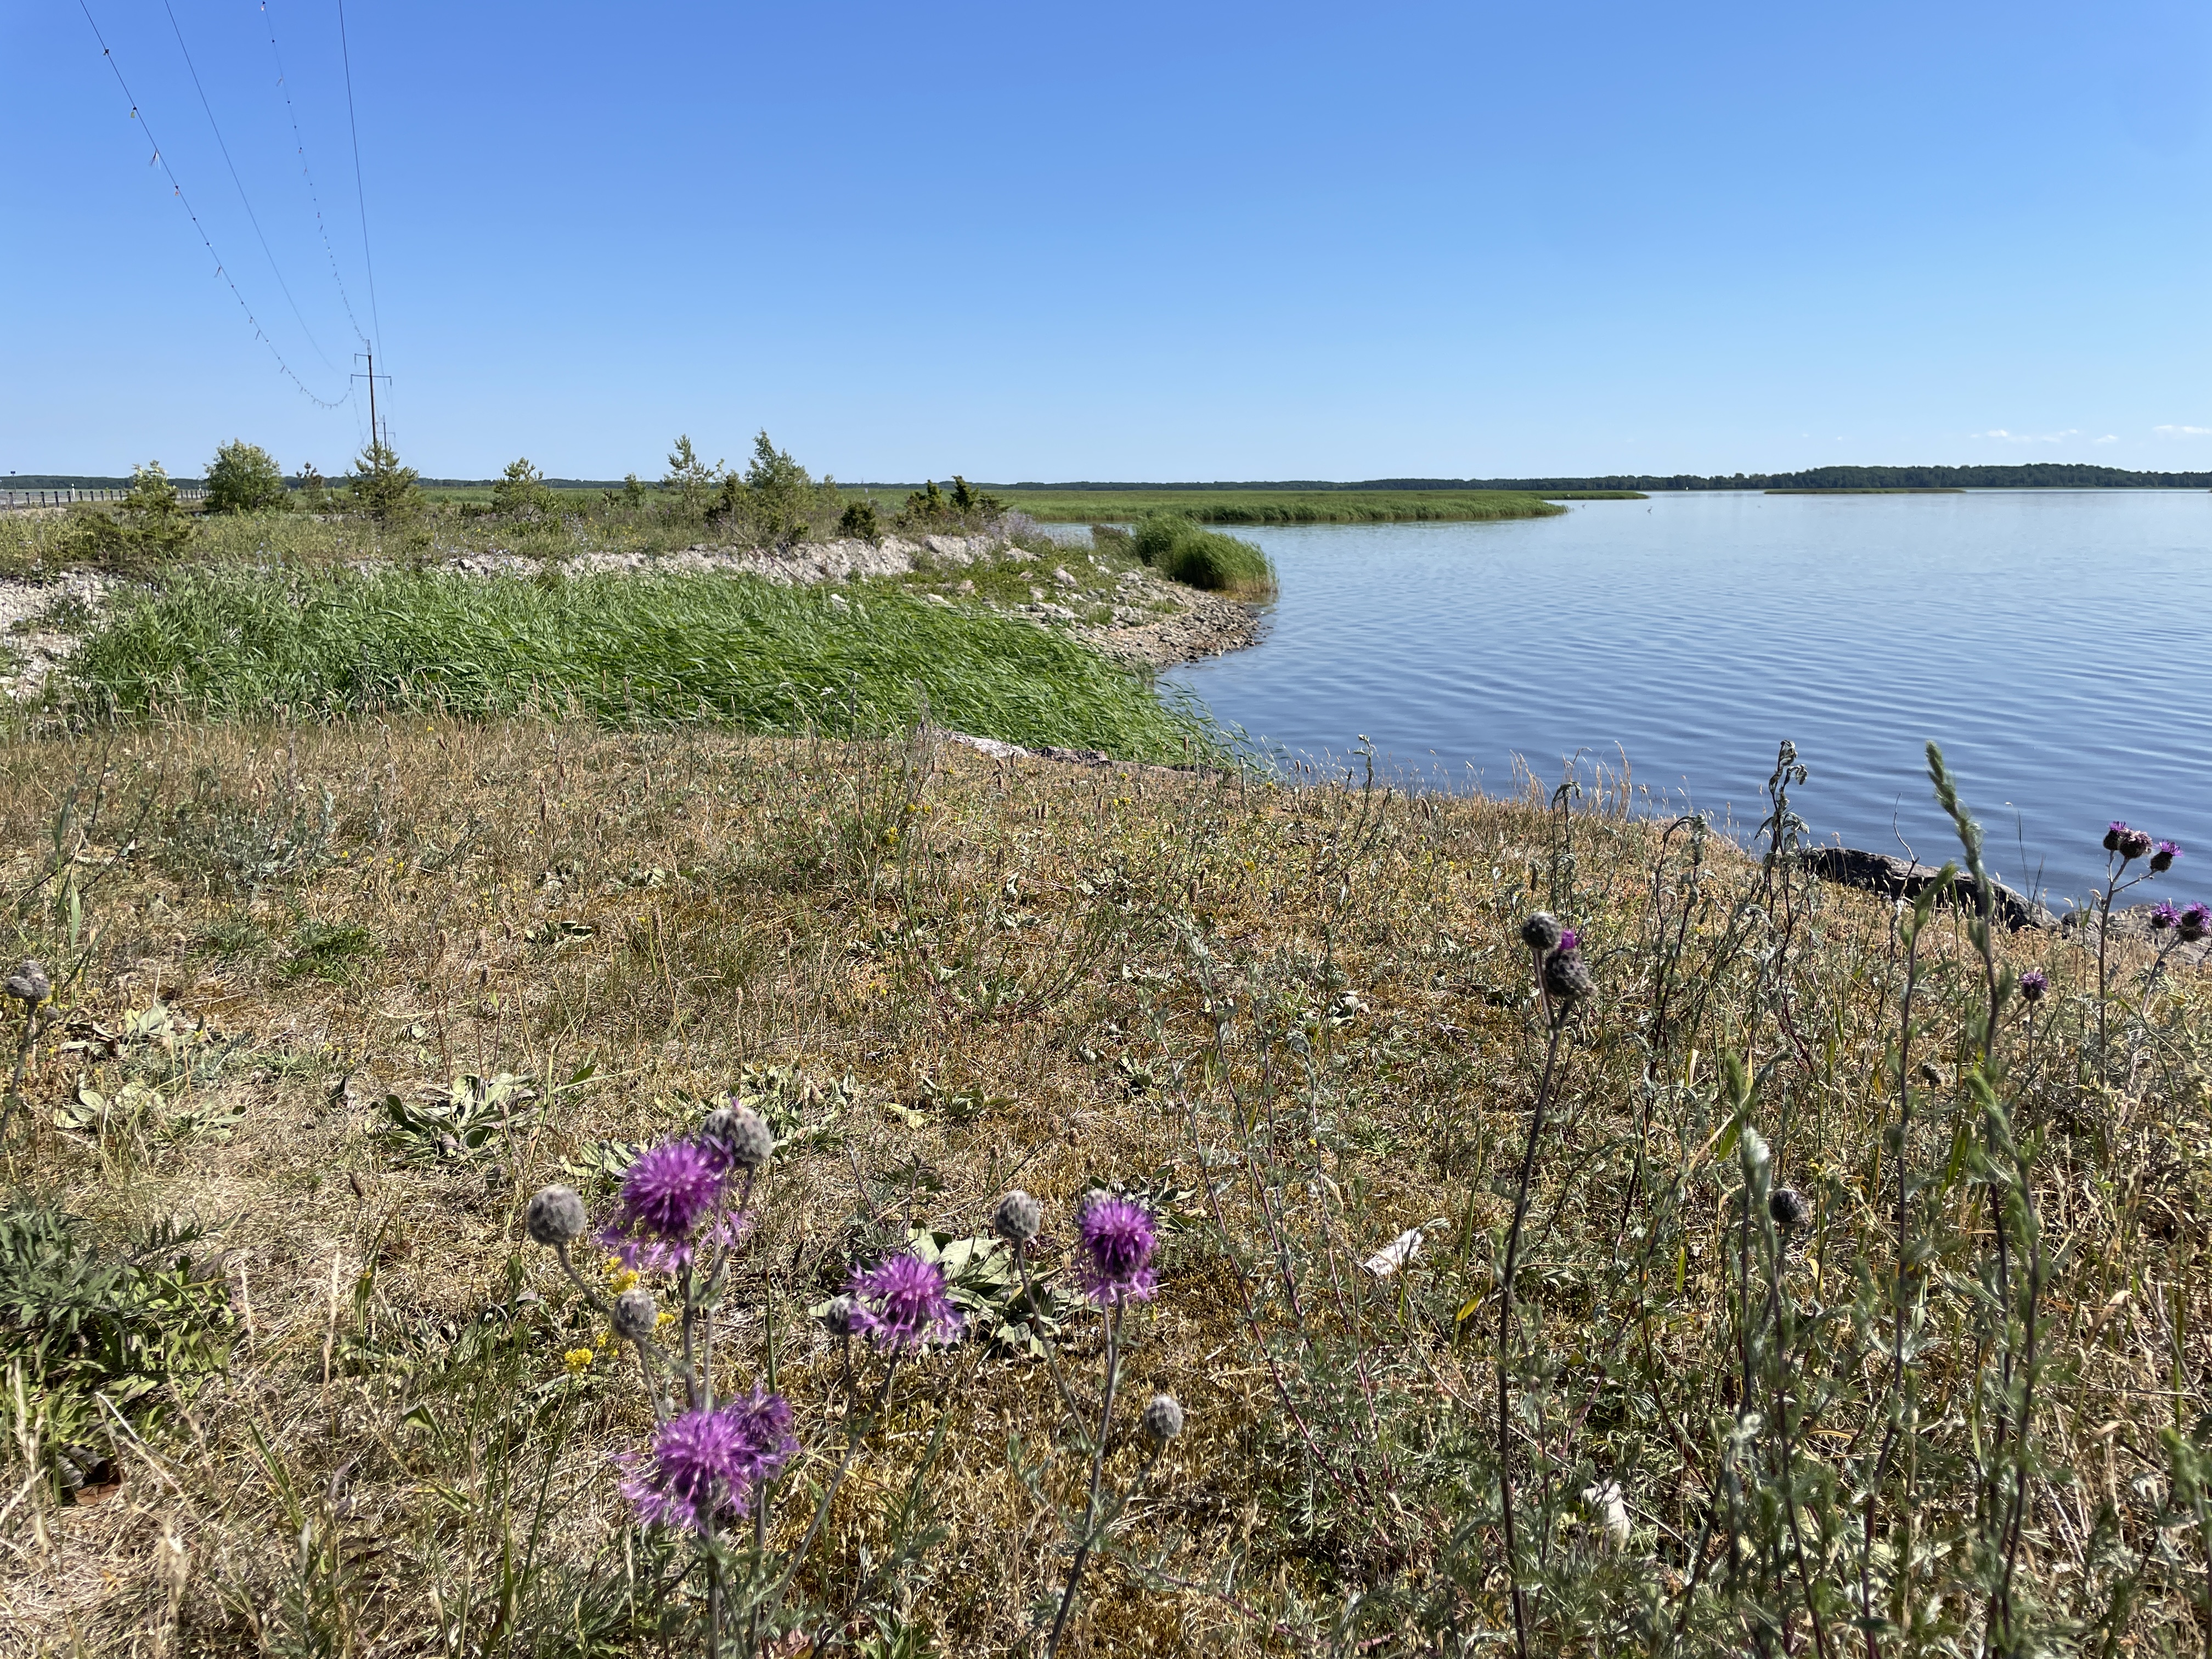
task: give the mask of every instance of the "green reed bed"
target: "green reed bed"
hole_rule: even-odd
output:
[[[1173,513],[1202,524],[1255,526],[1297,524],[1514,520],[1551,516],[1565,510],[1536,494],[1516,491],[1307,491],[1177,489],[1040,490],[996,490],[1006,505],[1039,520],[1065,522],[1134,520],[1157,513]]]
[[[86,642],[73,668],[76,695],[95,708],[130,714],[178,707],[229,718],[281,708],[325,713],[376,708],[436,709],[483,715],[573,705],[600,721],[627,726],[703,719],[750,731],[882,734],[925,717],[954,728],[1017,743],[1097,748],[1124,758],[1179,762],[1212,740],[1199,715],[1162,702],[1142,678],[1064,635],[974,610],[926,604],[880,588],[840,595],[725,576],[610,576],[526,580],[413,571],[275,573],[214,569],[191,572],[125,606]]]

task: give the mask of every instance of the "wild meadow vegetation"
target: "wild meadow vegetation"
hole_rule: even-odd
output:
[[[172,715],[18,731],[0,754],[15,969],[0,1277],[8,1630],[27,1649],[180,1653],[2191,1654],[2212,1639],[2212,1446],[2203,1222],[2212,1182],[2204,981],[2172,953],[2192,913],[2148,940],[1990,930],[1974,904],[1899,903],[1811,879],[1781,757],[1758,847],[1739,850],[1698,821],[1637,817],[1624,790],[1587,775],[1513,799],[1400,796],[1358,771],[1299,779],[990,761],[922,731],[854,742],[411,711],[259,723]],[[2155,880],[2169,850],[2114,825],[2113,885]],[[1971,876],[1979,842],[1936,760]]]

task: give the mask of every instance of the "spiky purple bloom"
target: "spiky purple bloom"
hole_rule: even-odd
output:
[[[2171,902],[2163,902],[2151,908],[2148,919],[2149,927],[2155,932],[2161,932],[2178,926],[2179,920],[2179,912]]]
[[[711,1411],[690,1411],[672,1417],[657,1429],[650,1457],[636,1455],[623,1460],[627,1473],[619,1488],[642,1521],[703,1532],[709,1516],[739,1517],[748,1513],[758,1488],[775,1476],[798,1449],[789,1406],[782,1397],[756,1389],[750,1396]]]
[[[2031,969],[2019,976],[2018,988],[2021,994],[2027,1002],[2033,1004],[2040,1001],[2048,990],[2048,977],[2041,969]]]
[[[1571,952],[1578,948],[1579,939],[1577,931],[1571,927],[1562,930],[1557,948],[1559,952]]]
[[[1079,1269],[1085,1296],[1101,1308],[1152,1298],[1157,1291],[1157,1277],[1150,1264],[1158,1243],[1153,1218],[1143,1206],[1123,1196],[1099,1194],[1084,1205],[1078,1218],[1079,1241],[1083,1258]]]
[[[893,1350],[918,1349],[932,1340],[948,1342],[958,1340],[965,1322],[951,1304],[948,1284],[940,1265],[903,1253],[888,1257],[867,1272],[855,1271],[848,1283],[853,1303],[849,1316],[851,1330],[869,1338],[878,1347]]]
[[[2150,868],[2155,872],[2162,872],[2171,868],[2175,860],[2181,855],[2181,850],[2175,842],[2162,840],[2156,842],[2150,859]]]
[[[2118,851],[2124,840],[2135,833],[2124,821],[2111,821],[2103,840],[2103,845],[2106,851]]]
[[[621,1211],[616,1220],[600,1237],[630,1268],[678,1268],[690,1261],[696,1249],[713,1243],[735,1244],[750,1230],[749,1213],[721,1211],[732,1166],[690,1139],[675,1139],[650,1149],[633,1162],[623,1182]]]
[[[2192,902],[2181,911],[2178,924],[2179,935],[2184,942],[2193,943],[2212,932],[2212,908],[2203,902]]]

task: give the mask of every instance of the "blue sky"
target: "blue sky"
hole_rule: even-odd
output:
[[[301,380],[325,399],[343,396],[357,319],[394,378],[386,413],[402,456],[431,476],[483,476],[524,453],[550,474],[657,476],[674,433],[736,459],[761,426],[812,467],[850,479],[1370,477],[1778,469],[1833,462],[2094,460],[2134,467],[2212,468],[2212,10],[2200,5],[568,5],[353,0],[347,18],[375,297],[371,306],[332,0],[85,0],[142,110],[136,122],[76,0],[0,7],[0,471],[118,471],[150,456],[186,472],[234,434],[335,471],[360,441],[359,409],[320,410],[280,374],[149,155],[149,127],[246,302]],[[274,260],[264,254],[179,48],[179,30]],[[326,251],[295,151],[288,90],[330,237]]]

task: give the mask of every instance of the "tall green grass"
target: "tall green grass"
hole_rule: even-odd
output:
[[[1203,529],[1182,514],[1160,514],[1149,516],[1138,527],[1133,538],[1133,550],[1143,562],[1173,580],[1194,586],[1249,599],[1272,597],[1276,589],[1276,574],[1265,553],[1255,544],[1219,532]]]
[[[1064,635],[991,614],[923,603],[891,591],[851,591],[844,604],[828,592],[723,575],[480,580],[444,572],[275,572],[210,568],[191,572],[127,605],[85,641],[71,668],[76,696],[95,709],[130,715],[176,707],[232,718],[288,707],[296,712],[435,708],[480,715],[574,705],[608,723],[641,725],[708,720],[758,732],[817,729],[839,735],[887,735],[920,719],[1018,744],[1096,748],[1123,758],[1174,762],[1212,746],[1212,728],[1190,707],[1164,704],[1142,678]]]
[[[1001,490],[994,490],[1006,505],[1042,521],[1079,522],[1133,520],[1158,512],[1173,512],[1200,524],[1255,526],[1294,524],[1414,521],[1475,521],[1545,517],[1565,511],[1537,494],[1519,491],[1141,489]]]

